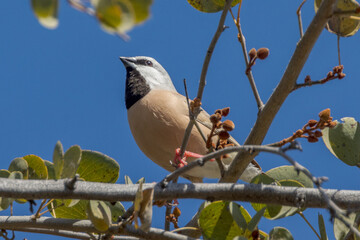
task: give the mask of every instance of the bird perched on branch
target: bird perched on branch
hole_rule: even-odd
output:
[[[133,136],[137,144],[144,154],[154,162],[165,169],[171,171],[175,170],[174,166],[169,162],[175,157],[175,150],[181,146],[185,131],[189,121],[189,111],[186,97],[177,92],[167,71],[154,59],[150,57],[139,56],[135,57],[119,57],[126,69],[126,81],[125,100],[127,111],[129,125]],[[219,178],[221,174],[217,163],[208,161],[202,166],[197,167],[190,170],[182,176],[194,182],[201,182],[203,178]],[[193,153],[204,155],[208,152],[205,142],[198,130],[194,127],[191,133],[186,150]],[[209,135],[212,124],[208,113],[202,110],[197,118],[201,130],[205,136]],[[248,182],[255,176],[259,174],[262,170],[250,163],[245,172],[241,175],[240,179]],[[223,163],[229,165],[236,154],[234,153],[223,159]],[[191,162],[195,158],[189,157],[186,161]],[[231,139],[232,143],[239,145],[235,140]]]

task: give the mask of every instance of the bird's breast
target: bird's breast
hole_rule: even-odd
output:
[[[176,149],[180,147],[184,136],[185,130],[189,122],[188,109],[185,97],[175,92],[160,90],[153,90],[131,107],[128,111],[128,119],[131,131],[136,142],[139,147],[144,153],[148,157],[157,164],[170,171],[174,170],[169,161],[174,159]],[[193,129],[192,133],[189,140],[188,146],[186,150],[201,154],[206,154],[206,147],[203,139],[197,130]],[[210,131],[207,127],[202,127],[203,132],[206,136]],[[202,172],[198,170],[197,173]]]

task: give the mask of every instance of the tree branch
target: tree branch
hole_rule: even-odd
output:
[[[61,229],[67,231],[80,232],[84,232],[101,233],[93,225],[90,220],[79,220],[67,219],[55,218],[43,217],[39,218],[35,221],[29,216],[0,216],[0,225],[2,229],[7,229],[14,230],[27,228],[46,229]],[[110,227],[107,233],[114,234],[124,234],[141,238],[161,240],[185,240],[194,239],[179,234],[173,233],[159,229],[154,228],[150,228],[149,232],[144,232],[139,229],[135,229],[135,227],[131,225],[126,225],[122,228],[116,225]]]
[[[314,18],[310,24],[303,37],[299,42],[291,59],[280,82],[266,104],[263,109],[259,114],[254,126],[251,131],[244,144],[247,145],[260,145],[265,137],[270,126],[274,118],[282,105],[292,90],[301,71],[313,47],[324,27],[329,17],[332,13],[335,0],[324,0]],[[252,160],[254,156],[246,152],[241,152],[236,157],[231,164],[228,171],[225,174],[220,180],[220,182],[236,182]]]
[[[176,198],[183,199],[191,198],[195,199],[214,200],[220,200],[256,202],[260,203],[284,205],[297,207],[299,203],[299,195],[302,206],[310,208],[326,208],[327,204],[323,196],[317,189],[309,188],[283,187],[268,185],[246,184],[232,184],[228,183],[224,184],[179,184],[169,183],[165,189],[159,184],[150,183],[152,184],[143,184],[144,189],[155,186],[154,191],[154,200],[164,200]],[[53,198],[60,199],[93,199],[113,202],[116,201],[133,201],[135,197],[138,185],[95,183],[97,182],[77,182],[73,191],[65,189],[63,180],[24,180],[2,179],[0,183],[0,197],[20,198],[31,199]],[[360,209],[360,191],[328,189],[323,191],[329,199],[330,199],[341,208],[346,209]]]
[[[220,36],[224,29],[224,25],[228,10],[230,9],[233,0],[226,0],[226,2],[222,13],[219,22],[217,29],[208,48],[204,61],[201,73],[198,91],[197,96],[197,98],[201,101],[203,93],[206,83],[206,77],[209,64],[214,50],[217,42],[220,37]],[[197,107],[194,111],[194,120],[190,120],[185,132],[184,136],[180,150],[180,154],[182,157],[184,153],[191,134],[191,132],[195,122],[197,116],[200,112],[200,107]]]
[[[97,240],[98,235],[93,235],[92,237],[92,234],[76,232],[72,231],[60,230],[56,229],[52,229],[32,228],[21,228],[15,230],[18,231],[32,233],[37,233],[51,235],[59,236],[69,238],[80,239],[87,240],[92,239]],[[138,240],[140,239],[136,237],[124,236],[112,236],[112,238],[110,239],[117,240]]]

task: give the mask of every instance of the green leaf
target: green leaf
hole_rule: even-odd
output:
[[[103,232],[107,231],[110,226],[111,222],[111,211],[109,207],[105,202],[96,200],[90,200],[88,204],[87,210],[87,214],[89,218],[93,224],[96,229],[102,232]]]
[[[11,202],[9,198],[1,198],[0,196],[0,211],[6,210],[10,205],[10,201]]]
[[[266,172],[267,175],[273,178],[278,181],[283,180],[295,180],[301,183],[304,187],[309,188],[313,188],[313,184],[312,180],[307,177],[303,172],[299,172],[299,173],[295,170],[293,166],[282,166],[274,168]]]
[[[23,174],[19,171],[14,171],[12,172],[11,172],[10,176],[9,174],[9,179],[23,179]]]
[[[143,177],[139,179],[136,183],[136,184],[145,183],[145,178]]]
[[[55,180],[55,173],[54,164],[52,162],[45,160],[44,161],[46,168],[47,166],[48,175],[48,179],[52,179]]]
[[[266,207],[265,214],[264,212],[264,217],[269,218],[267,219],[272,219],[278,215],[281,210],[281,206],[279,205],[268,204],[256,203],[251,203],[252,206],[257,212]],[[252,179],[251,183],[260,184],[267,184],[278,185],[280,184],[276,182],[274,178],[271,177],[266,174],[260,174]]]
[[[49,29],[55,29],[58,25],[58,4],[59,6],[58,0],[31,0],[31,3],[33,11],[38,20],[41,25]]]
[[[135,16],[133,8],[129,0],[91,0],[96,12],[96,16],[98,19],[102,28],[106,31],[110,33],[116,33],[123,34],[134,26],[135,22]]]
[[[143,22],[149,18],[150,14],[150,7],[153,1],[151,0],[131,0],[130,2],[133,8],[135,16],[135,24],[138,24]]]
[[[261,219],[265,212],[266,208],[265,207],[263,208],[254,215],[250,221],[247,227],[250,232],[254,231],[256,228]]]
[[[240,210],[239,205],[233,202],[230,202],[229,205],[229,209],[230,213],[232,216],[234,220],[240,228],[244,231],[248,227],[245,218]]]
[[[352,18],[350,17],[359,17],[360,15],[359,13],[355,14],[355,13],[351,15],[353,16],[347,15],[348,16],[342,15],[342,16],[334,14],[327,23],[326,28],[329,32],[333,33],[342,37],[346,37],[354,35],[358,31],[360,27],[360,20]],[[338,0],[336,5],[334,11],[344,12],[351,11],[355,12],[357,8],[360,7],[359,3],[354,0]],[[316,13],[322,1],[322,0],[315,0],[314,3],[315,11]]]
[[[46,166],[44,160],[39,157],[35,155],[27,155],[22,158],[25,159],[27,161],[28,165],[28,179],[47,179],[48,177],[47,167]]]
[[[334,233],[336,240],[343,240],[350,230],[343,222],[336,218],[335,217],[334,224]],[[357,217],[359,217],[360,213],[350,213],[348,217],[344,217],[347,222],[352,225],[353,225]],[[357,229],[360,230],[360,228],[358,225]],[[354,239],[359,240],[357,239],[360,239],[355,237]]]
[[[122,216],[126,211],[124,207],[121,202],[117,201],[115,204],[107,202],[106,203],[109,207],[111,211],[112,217],[111,217],[113,222],[117,222],[120,216]]]
[[[27,161],[23,158],[16,158],[12,160],[9,166],[9,171],[11,172],[16,171],[20,171],[23,175],[24,179],[27,179],[28,177],[28,165]]]
[[[281,227],[275,227],[270,231],[269,236],[270,240],[293,240],[293,238],[289,230],[285,228]]]
[[[279,166],[281,167],[274,168],[268,171],[264,174],[258,176],[253,179],[251,183],[264,184],[274,184],[283,186],[302,187],[313,187],[313,183],[304,173],[300,172],[299,174],[295,171],[293,166]],[[296,213],[298,209],[293,207],[277,205],[268,204],[250,203],[256,211],[260,211],[262,208],[267,207],[264,213],[264,217],[272,220],[290,216]]]
[[[63,147],[60,141],[58,141],[55,146],[53,154],[53,160],[55,175],[55,179],[60,179],[61,174],[63,170],[64,162],[64,154]]]
[[[327,233],[326,235],[326,230],[324,221],[323,217],[319,212],[318,217],[318,222],[320,234],[321,240],[328,240]]]
[[[333,155],[345,163],[351,166],[360,165],[360,130],[359,123],[354,118],[346,117],[341,119],[344,123],[339,123],[333,128],[326,128],[322,130],[323,136],[322,138],[326,146],[330,151]]]
[[[202,12],[211,13],[222,11],[225,5],[226,0],[188,0],[188,3],[193,7],[198,10]],[[231,7],[235,6],[236,5],[241,1],[239,0],[233,0]]]
[[[78,168],[80,164],[81,156],[81,152],[82,154],[80,147],[77,145],[73,145],[75,146],[72,146],[65,152],[64,157],[64,163],[62,173],[61,172],[61,177],[62,179],[67,178],[73,178],[75,175]]]
[[[225,240],[223,239],[230,240],[237,236],[243,236],[246,234],[237,224],[234,220],[229,210],[229,202],[215,201],[207,206],[200,212],[199,219],[199,225],[203,234],[204,239],[209,239],[216,240],[218,239]],[[251,218],[247,211],[242,207],[238,206],[247,223]]]
[[[131,179],[128,175],[125,175],[124,178],[125,180],[125,184],[133,184],[132,180]]]
[[[59,218],[74,219],[87,219],[86,210],[88,204],[88,200],[81,200],[74,206],[70,207],[66,207],[63,200],[62,200],[57,199],[53,201],[53,203],[48,205],[48,209],[50,209],[54,208],[55,209],[49,212],[53,215],[53,217]]]
[[[8,178],[10,175],[10,171],[3,169],[1,169],[0,172],[0,178]]]
[[[285,206],[281,206],[281,208],[279,212],[273,219],[277,219],[286,217],[291,216],[298,212],[299,210],[299,208],[295,207]],[[301,183],[295,180],[279,180],[278,182],[281,186],[296,187],[305,187]],[[305,209],[306,208],[302,209],[304,211]]]
[[[115,160],[108,156],[99,152],[87,150],[82,150],[82,156],[79,168],[78,168],[77,172],[80,176],[82,178],[86,181],[99,182],[111,183],[115,183],[119,176],[120,166]]]

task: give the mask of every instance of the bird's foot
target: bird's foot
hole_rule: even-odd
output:
[[[188,151],[185,151],[182,158],[180,155],[180,148],[178,148],[175,150],[175,154],[174,163],[176,164],[177,168],[183,167],[187,165],[186,159],[188,158],[186,157],[199,158],[204,156],[202,155]]]

